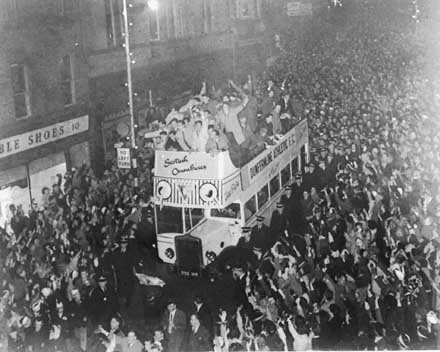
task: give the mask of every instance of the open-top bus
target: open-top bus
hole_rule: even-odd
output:
[[[306,120],[302,120],[284,135],[277,140],[276,144],[270,146],[242,167],[235,167],[227,150],[214,155],[202,152],[156,151],[154,185],[155,219],[159,256],[165,263],[178,264],[191,257],[197,256],[201,266],[208,264],[210,255],[220,253],[225,247],[237,244],[243,226],[253,226],[258,215],[262,215],[268,221],[277,203],[280,199],[284,188],[308,160],[308,128]]]

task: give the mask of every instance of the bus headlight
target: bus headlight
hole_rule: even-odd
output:
[[[165,251],[165,255],[170,259],[173,259],[175,255],[175,253],[173,249],[169,248],[168,247]]]

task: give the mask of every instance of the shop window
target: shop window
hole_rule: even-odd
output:
[[[17,208],[21,206],[26,215],[30,207],[30,197],[28,185],[27,171],[25,166],[20,166],[8,170],[0,171],[0,226],[2,226],[8,218],[9,219],[12,214],[9,208],[12,203]]]
[[[265,185],[265,186],[261,188],[259,192],[257,194],[258,209],[260,210],[267,202],[269,198],[269,189],[268,185]]]
[[[254,194],[245,204],[245,208],[244,210],[245,220],[246,222],[255,214],[257,210],[256,203],[256,198]]]
[[[64,106],[71,105],[75,103],[75,88],[74,73],[74,69],[73,56],[69,54],[70,55],[66,55],[62,58],[61,67],[61,92]]]
[[[65,175],[66,171],[66,162],[64,152],[60,153],[52,154],[43,158],[35,160],[29,163],[29,169],[30,187],[32,199],[34,199],[38,205],[41,205],[42,199],[42,189],[47,186],[52,192],[52,185],[58,182],[57,174]],[[63,187],[63,182],[61,185],[61,190]]]
[[[280,189],[280,179],[279,175],[276,175],[270,182],[270,197],[273,197]]]
[[[122,36],[122,20],[123,20],[121,8],[118,0],[104,0],[105,2],[106,29],[107,35],[107,47],[111,48],[119,46],[122,44],[123,37]]]
[[[11,71],[11,75],[12,87],[14,102],[15,114],[16,118],[23,118],[28,117],[31,113],[30,108],[29,89],[28,72],[26,66],[21,64],[15,64],[10,67]]]
[[[287,184],[288,184],[291,178],[291,174],[290,165],[289,163],[281,172],[281,183],[283,187]]]

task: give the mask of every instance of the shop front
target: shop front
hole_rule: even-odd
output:
[[[73,167],[80,167],[84,164],[90,164],[90,151],[88,139],[89,125],[89,115],[85,115],[53,124],[44,127],[0,139],[0,218],[3,222],[10,214],[9,208],[11,204],[21,207],[27,213],[33,200],[41,206],[43,188],[47,187],[51,190],[53,184],[58,182],[57,174],[63,175]]]

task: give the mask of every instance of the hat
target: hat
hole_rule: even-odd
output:
[[[301,180],[302,177],[301,174],[296,174],[295,179],[297,180]]]
[[[100,275],[98,279],[98,282],[106,282],[107,280],[107,279],[104,275]]]
[[[284,187],[286,188],[284,189],[288,190],[292,190],[293,187],[290,185],[288,185]]]
[[[279,208],[283,208],[284,206],[285,205],[281,202],[277,202],[276,207]]]
[[[176,304],[176,300],[175,297],[169,297],[167,301],[168,306],[170,304]]]
[[[251,228],[249,227],[243,227],[241,228],[243,233],[247,233],[250,232]]]
[[[266,218],[264,216],[258,215],[257,214],[256,220],[258,221],[262,221]]]

